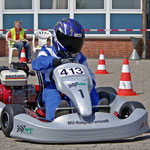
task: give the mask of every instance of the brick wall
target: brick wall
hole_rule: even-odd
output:
[[[100,54],[100,50],[102,49],[104,50],[105,58],[122,58],[125,56],[129,57],[131,55],[132,51],[134,48],[132,43],[130,39],[86,39],[84,43],[84,45],[82,51],[85,56],[89,58],[98,58]],[[8,49],[7,42],[4,40],[6,39],[0,39],[0,56],[8,56]],[[137,51],[139,55],[140,57],[142,53],[142,44],[143,46],[142,40],[138,43],[137,47]],[[147,55],[149,59],[150,57],[150,40],[148,41],[147,42],[147,51],[148,49]],[[29,41],[32,49],[32,39],[29,39]],[[17,51],[16,53],[15,51],[14,56],[18,56]],[[50,41],[48,41],[48,44],[50,44]],[[37,45],[37,40],[36,43]]]
[[[103,49],[106,58],[121,58],[125,56],[129,57],[131,54],[134,48],[132,43],[130,39],[120,39],[122,40],[116,39],[96,39],[98,40],[92,39],[94,40],[85,40],[84,47],[83,45],[83,50],[82,50],[85,55],[89,58],[98,58],[100,53],[100,50]],[[137,50],[140,56],[141,56],[142,45],[143,45],[141,40],[137,46]]]
[[[147,40],[147,58],[150,58],[150,40]]]
[[[3,57],[8,56],[8,44],[6,40],[4,39],[0,39],[0,57]],[[32,43],[32,39],[28,39],[29,42],[31,47],[31,54],[32,52],[32,47],[33,49]],[[18,52],[16,51],[14,51],[13,54],[13,56],[18,56]],[[35,43],[35,47],[38,43],[38,42],[36,39]],[[48,41],[49,46],[50,45],[50,41]]]
[[[6,40],[4,39],[0,39],[0,58],[2,56],[6,56]]]

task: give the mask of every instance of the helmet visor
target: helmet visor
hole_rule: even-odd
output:
[[[62,45],[63,46],[68,50],[66,51],[72,52],[70,53],[75,54],[79,52],[82,48],[84,40],[84,37],[73,37],[66,35],[58,30],[57,29],[56,35],[58,40]]]

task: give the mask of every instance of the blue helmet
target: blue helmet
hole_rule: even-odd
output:
[[[75,54],[79,52],[82,48],[85,37],[84,32],[84,30],[80,23],[73,19],[62,19],[55,25],[54,29],[53,36],[52,40],[53,44],[58,51],[63,50],[65,52],[69,52],[71,54]]]

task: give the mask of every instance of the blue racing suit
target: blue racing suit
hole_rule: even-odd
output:
[[[43,45],[40,51],[38,56],[32,63],[32,69],[42,73],[43,74],[46,86],[46,87],[43,92],[42,96],[42,100],[44,103],[46,110],[46,119],[51,121],[54,119],[54,115],[55,111],[59,104],[61,100],[61,98],[60,94],[57,90],[54,82],[51,81],[49,77],[51,71],[54,67],[53,66],[53,59],[57,58],[61,58],[56,55],[57,51],[54,46],[49,47],[45,45]],[[92,71],[88,68],[92,78],[94,85],[92,90],[90,94],[91,98],[91,102],[93,106],[98,104],[99,102],[99,98],[95,88],[95,77]],[[81,53],[83,52],[80,52],[76,55],[75,60],[77,61],[81,64],[86,65],[84,66],[88,67],[87,60],[86,62],[86,57]]]

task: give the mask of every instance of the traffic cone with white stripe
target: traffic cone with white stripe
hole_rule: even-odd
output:
[[[104,52],[103,48],[100,52],[99,61],[97,69],[98,70],[94,73],[97,74],[109,74],[106,70],[105,59]]]
[[[124,57],[124,59],[122,69],[121,77],[120,82],[119,89],[117,93],[119,96],[134,96],[138,95],[137,93],[133,91],[133,87],[132,84],[130,71],[128,58],[126,57]]]
[[[25,55],[25,50],[26,49],[22,48],[20,59],[20,62],[24,62],[27,63],[26,54]]]

